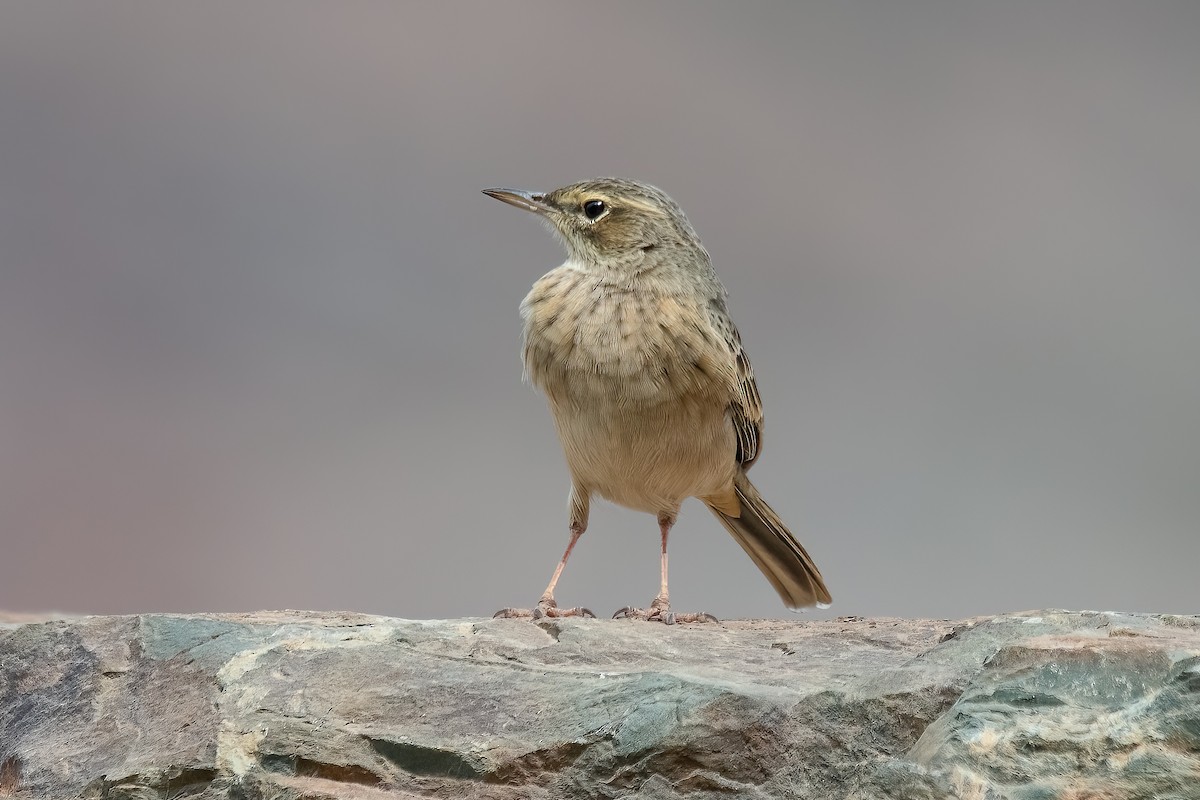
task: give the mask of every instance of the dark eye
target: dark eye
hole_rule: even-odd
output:
[[[587,218],[591,220],[597,219],[606,209],[606,204],[600,200],[593,199],[585,202],[582,207],[584,213]]]

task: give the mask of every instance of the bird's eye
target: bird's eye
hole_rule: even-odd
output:
[[[606,209],[606,204],[601,200],[594,199],[584,202],[582,207],[584,215],[590,220],[596,220]]]

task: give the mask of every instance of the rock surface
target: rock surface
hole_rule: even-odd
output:
[[[495,798],[927,798],[1108,800],[1200,798],[1200,617],[1047,611],[958,622],[848,618],[827,622],[743,621],[672,627],[636,621],[402,620],[350,614],[280,613],[75,618],[39,622],[0,617],[0,798],[279,798]]]

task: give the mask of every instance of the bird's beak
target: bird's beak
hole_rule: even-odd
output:
[[[543,215],[548,215],[554,211],[553,207],[545,203],[545,193],[503,188],[483,189],[483,193],[498,200],[528,211]]]

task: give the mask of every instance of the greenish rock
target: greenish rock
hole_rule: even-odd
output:
[[[64,618],[41,621],[0,616],[0,798],[303,800],[409,798],[701,798],[846,798],[850,800],[1133,800],[1137,798],[1200,799],[1200,617],[1046,611],[960,621],[843,618],[827,622],[749,621],[670,626],[627,620],[403,620],[361,615],[293,612]]]

